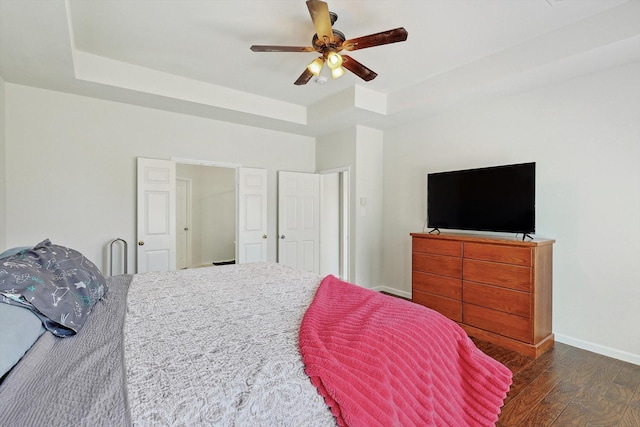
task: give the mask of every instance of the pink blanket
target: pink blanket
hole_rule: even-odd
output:
[[[322,282],[302,321],[300,332],[300,349],[307,373],[330,408],[340,426],[487,426],[494,425],[511,384],[511,372],[504,366],[480,351],[457,324],[438,313],[425,307],[341,281],[333,276],[327,276]]]

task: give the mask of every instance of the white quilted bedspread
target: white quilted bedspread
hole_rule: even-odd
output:
[[[167,272],[148,273],[135,276],[128,295],[125,329],[125,353],[128,395],[133,426],[335,426],[335,419],[305,373],[298,346],[298,334],[302,316],[312,300],[320,280],[319,276],[295,271],[277,264],[258,263]]]

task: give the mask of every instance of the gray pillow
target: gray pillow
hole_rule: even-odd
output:
[[[27,309],[7,304],[0,303],[0,378],[2,378],[22,357],[45,330],[40,319],[33,313]]]
[[[46,329],[61,337],[73,335],[81,329],[96,302],[102,298],[107,289],[105,278],[97,267],[89,260],[76,250],[53,244],[47,239],[31,249],[0,259],[0,302],[30,309],[41,319]]]

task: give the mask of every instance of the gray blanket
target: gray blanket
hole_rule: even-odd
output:
[[[68,426],[72,425],[101,426],[125,426],[130,425],[126,394],[124,363],[123,334],[127,293],[132,276],[117,276],[108,279],[109,292],[94,307],[81,332],[74,336],[61,339],[48,332],[42,335],[21,361],[8,375],[0,386],[0,426]]]

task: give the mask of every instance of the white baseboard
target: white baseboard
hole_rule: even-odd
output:
[[[608,347],[597,344],[587,341],[559,334],[554,333],[556,341],[565,344],[595,353],[610,357],[637,365],[640,365],[640,355],[631,353]]]
[[[411,299],[411,293],[409,292],[400,291],[396,289],[387,287],[385,286],[379,286],[372,289],[379,292],[383,291],[403,298],[410,299]]]

